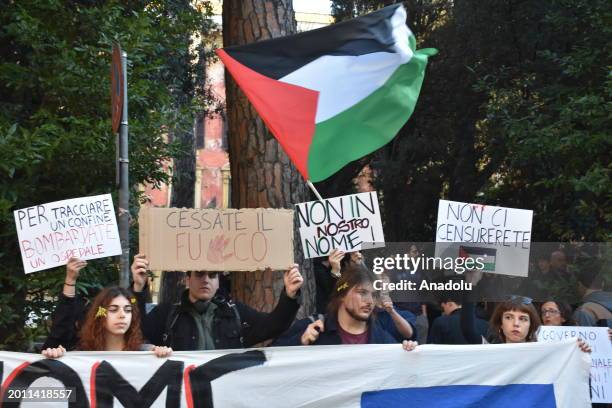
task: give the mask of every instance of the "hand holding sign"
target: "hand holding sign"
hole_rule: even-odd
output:
[[[216,264],[220,264],[227,260],[233,256],[233,254],[224,255],[224,251],[230,241],[229,237],[226,239],[223,234],[217,236],[210,241],[207,254],[207,258],[209,262]]]
[[[294,264],[292,268],[286,271],[284,275],[284,280],[285,288],[287,296],[293,299],[297,296],[298,291],[301,287],[303,283],[303,278],[299,271],[297,264]]]
[[[66,274],[65,283],[73,286],[76,282],[80,273],[80,270],[84,268],[87,264],[87,262],[74,257],[71,257],[68,261],[66,268]]]
[[[586,353],[591,353],[591,348],[588,343],[581,339],[577,339],[578,346],[580,349],[582,351]]]
[[[336,248],[329,254],[328,259],[329,264],[330,262],[331,270],[331,274],[335,276],[340,275],[341,265],[341,261],[344,257],[345,256],[345,252],[337,248]]]
[[[145,254],[137,254],[134,258],[131,268],[132,276],[134,284],[134,292],[141,292],[147,284],[149,279],[147,273],[148,265],[148,261]]]

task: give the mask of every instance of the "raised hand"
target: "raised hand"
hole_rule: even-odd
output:
[[[340,275],[341,266],[340,265],[341,261],[344,257],[345,256],[345,252],[337,248],[332,250],[332,251],[328,256],[328,262],[330,263],[331,267],[331,273],[336,276]]]
[[[75,284],[80,274],[80,270],[84,268],[87,264],[87,262],[75,257],[71,257],[68,261],[66,267],[66,274],[65,283],[73,285]]]
[[[392,313],[395,309],[394,308],[393,302],[390,300],[386,300],[382,302],[382,304],[384,308],[388,313]]]
[[[298,265],[294,263],[293,267],[286,271],[284,275],[284,283],[287,296],[291,298],[295,298],[299,289],[300,289],[303,284],[303,278],[300,272],[299,273]]]
[[[141,292],[147,284],[149,280],[147,273],[148,267],[148,261],[145,254],[137,254],[134,258],[131,268],[132,276],[134,284],[134,292]]]

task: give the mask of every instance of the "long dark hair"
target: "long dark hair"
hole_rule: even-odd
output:
[[[143,341],[141,331],[140,314],[133,295],[129,290],[116,286],[112,286],[104,289],[95,297],[88,311],[83,325],[79,334],[79,343],[76,349],[86,351],[105,351],[106,339],[106,332],[105,325],[106,317],[96,317],[99,307],[107,308],[112,300],[117,297],[122,296],[133,303],[131,323],[128,329],[124,335],[124,351],[139,351]]]
[[[329,302],[327,308],[327,312],[332,316],[337,316],[340,305],[346,295],[353,287],[364,284],[373,284],[375,277],[364,264],[352,264],[352,262],[342,274],[331,293]]]

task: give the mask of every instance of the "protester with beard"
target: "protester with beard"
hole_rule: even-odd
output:
[[[175,350],[205,350],[249,347],[266,340],[274,338],[279,335],[289,327],[299,308],[298,296],[303,280],[296,264],[284,273],[285,287],[274,310],[270,313],[259,312],[239,302],[235,303],[218,294],[219,282],[219,272],[193,271],[187,273],[187,281],[188,289],[184,291],[180,303],[176,305],[168,304],[159,304],[149,313],[145,315],[144,289],[148,283],[147,271],[148,263],[145,255],[140,254],[135,257],[132,267],[134,293],[138,300],[138,304],[144,317],[143,330],[145,336],[150,342],[171,347]]]
[[[330,296],[334,287],[344,270],[351,265],[364,262],[363,255],[358,251],[347,253],[340,249],[336,248],[331,251],[326,260],[315,260],[313,265],[315,277],[316,291],[316,313],[324,314],[328,305]]]
[[[375,291],[373,287],[374,277],[362,263],[352,265],[343,272],[332,293],[326,314],[319,319],[309,318],[303,319],[295,323],[289,331],[278,339],[273,345],[277,346],[302,345],[374,344],[386,344],[399,343],[390,334],[381,327],[373,316],[375,301]],[[416,346],[416,342],[407,342],[403,342],[405,350],[411,350]]]

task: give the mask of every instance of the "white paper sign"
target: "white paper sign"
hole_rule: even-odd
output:
[[[376,192],[368,192],[297,204],[296,208],[296,215],[298,219],[300,235],[305,258],[319,257],[328,255],[333,249],[338,248],[346,252],[359,251],[366,242],[369,248],[384,246],[384,237],[377,196]]]
[[[483,258],[484,272],[518,276],[528,276],[528,271],[533,211],[527,210],[441,200],[439,204],[436,233],[436,256],[441,256]]]
[[[25,273],[36,272],[66,264],[71,257],[75,257],[86,260],[118,255],[122,252],[113,205],[111,194],[64,200],[30,207],[14,211],[14,216]]]
[[[149,407],[153,408],[176,407],[257,408],[317,407],[350,408],[381,407],[387,408],[422,407],[533,407],[582,408],[590,407],[588,391],[588,361],[572,341],[561,344],[543,344],[539,343],[486,345],[424,345],[408,353],[398,344],[337,345],[300,347],[281,347],[239,350],[217,350],[194,352],[173,352],[169,358],[157,358],[150,352],[69,352],[58,360],[46,360],[41,355],[0,351],[0,381],[7,406],[52,407]],[[21,397],[28,392],[34,392],[34,387],[59,390],[71,389],[76,403],[38,401]]]
[[[589,344],[592,350],[590,356],[592,360],[590,375],[591,398],[593,403],[612,403],[612,347],[608,333],[608,328],[602,327],[558,326],[541,326],[538,335],[538,341],[543,342],[557,342],[573,338],[578,338],[583,340]]]

